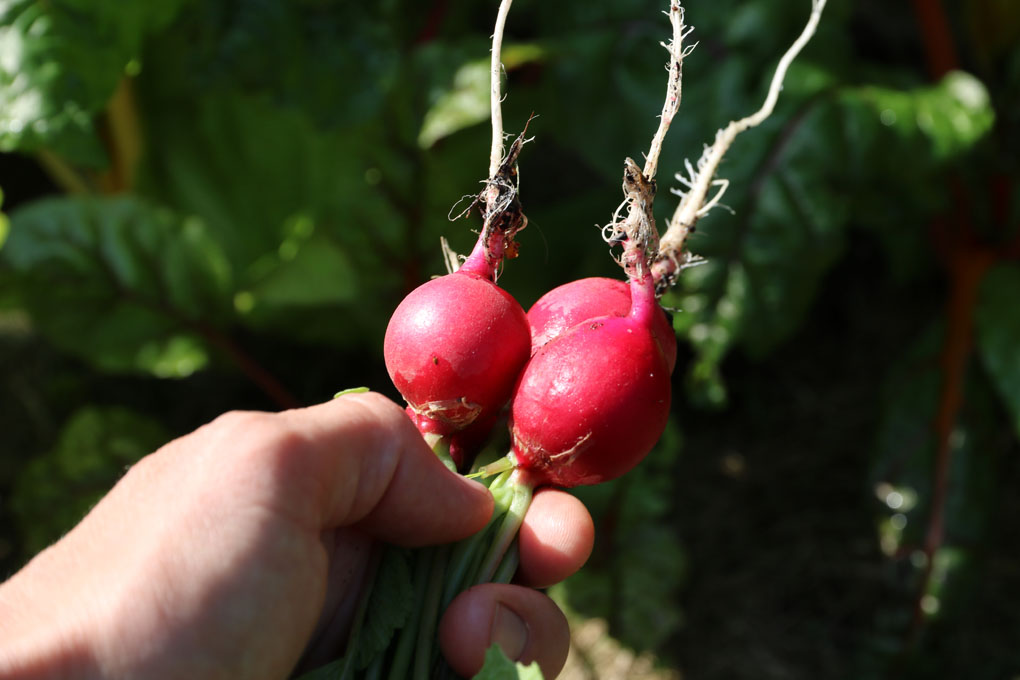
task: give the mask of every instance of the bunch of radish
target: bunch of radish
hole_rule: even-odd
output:
[[[457,270],[430,281],[410,293],[394,311],[385,334],[384,355],[389,376],[408,404],[407,413],[436,452],[455,471],[484,479],[496,499],[496,509],[486,529],[460,544],[418,551],[410,558],[415,575],[416,611],[392,633],[390,643],[367,659],[355,663],[358,620],[346,661],[334,677],[432,678],[452,674],[443,665],[435,643],[435,626],[443,608],[461,591],[477,583],[510,580],[517,566],[515,538],[536,487],[551,486],[568,488],[616,479],[637,465],[655,445],[667,423],[671,399],[671,375],[676,362],[676,337],[657,297],[674,282],[679,271],[697,260],[683,248],[697,221],[717,203],[727,183],[714,177],[721,159],[739,133],[762,122],[771,113],[787,67],[813,33],[826,0],[812,0],[812,13],[803,33],[781,60],[762,109],[720,130],[697,163],[677,178],[687,187],[661,238],[652,213],[658,157],[666,131],[679,106],[681,66],[688,51],[682,41],[689,34],[679,2],[672,0],[668,13],[672,28],[667,93],[660,120],[643,168],[627,158],[624,174],[624,200],[602,235],[615,248],[626,279],[590,278],[568,283],[545,294],[527,313],[495,280],[504,258],[516,256],[515,234],[526,225],[517,192],[517,159],[526,140],[522,132],[504,158],[499,110],[499,45],[509,0],[503,0],[494,36],[493,139],[489,178],[474,204],[480,206],[484,225],[474,250]],[[494,460],[474,460],[487,441],[497,441],[504,422],[509,434],[508,453]],[[711,186],[721,187],[715,197],[707,198]]]

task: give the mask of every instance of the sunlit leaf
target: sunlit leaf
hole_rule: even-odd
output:
[[[136,2],[65,0],[61,2],[45,2],[41,0],[10,0],[0,5],[0,150],[33,151],[45,146],[74,161],[95,166],[104,163],[102,151],[93,129],[93,116],[103,109],[132,60],[137,60],[144,36],[166,24],[186,0],[151,0]]]
[[[437,141],[464,128],[489,120],[490,114],[490,62],[486,59],[469,62],[457,71],[450,89],[443,93],[426,114],[418,139],[419,145],[424,148],[429,148]],[[502,53],[502,63],[507,72],[525,63],[539,61],[545,57],[545,50],[537,45],[504,45]]]
[[[989,132],[996,118],[986,86],[973,75],[959,70],[948,74],[936,85],[907,91],[871,86],[849,91],[843,95],[849,99],[858,98],[872,108],[878,122],[906,144],[920,144],[927,149],[931,161],[944,162],[970,149]]]

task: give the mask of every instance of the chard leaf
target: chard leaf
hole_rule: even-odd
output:
[[[103,109],[129,67],[136,72],[143,38],[166,24],[187,0],[148,0],[140,2],[69,0],[11,0],[0,4],[0,150],[30,152],[45,148],[55,151],[74,163],[100,167],[106,162],[93,127],[93,116]]]
[[[687,380],[692,397],[704,406],[722,406],[727,399],[719,365],[735,346],[757,358],[773,350],[803,324],[823,277],[842,254],[850,221],[872,229],[885,246],[899,276],[904,279],[926,265],[927,244],[918,216],[936,211],[945,197],[930,191],[948,165],[970,151],[985,138],[995,120],[989,96],[980,80],[961,72],[951,73],[935,86],[906,89],[873,86],[832,90],[832,78],[809,67],[795,64],[787,77],[792,86],[804,89],[798,111],[781,112],[764,125],[741,136],[727,158],[723,173],[736,186],[748,187],[747,193],[733,204],[734,214],[717,209],[699,223],[699,232],[690,240],[691,250],[708,258],[708,264],[688,270],[666,304],[681,310],[675,317],[676,332],[689,341],[698,353]],[[903,157],[917,158],[909,174],[897,170]],[[880,167],[893,185],[871,186]]]
[[[208,360],[206,340],[228,318],[232,279],[228,263],[200,220],[182,218],[134,198],[58,198],[39,201],[13,213],[11,236],[0,256],[12,269],[17,290],[37,329],[55,346],[83,358],[102,369],[120,372],[147,372],[160,377],[184,377],[201,368]]]
[[[947,442],[949,459],[944,463],[936,456],[940,444],[932,421],[939,415],[946,387],[943,367],[940,359],[947,329],[943,323],[932,324],[891,368],[881,400],[882,411],[873,454],[872,472],[877,534],[882,552],[900,565],[891,584],[912,599],[918,597],[919,578],[925,574],[928,557],[921,549],[932,526],[938,465],[947,464],[940,544],[932,557],[931,574],[922,591],[924,619],[921,623],[933,637],[944,634],[938,626],[954,619],[969,600],[988,558],[972,548],[985,542],[995,527],[994,522],[1005,494],[1010,493],[1001,476],[1002,463],[1012,452],[995,410],[995,396],[984,375],[977,371],[968,372],[960,407]],[[882,635],[900,635],[911,626],[910,612],[891,597],[874,614],[876,632]],[[889,662],[899,649],[874,646],[863,652]]]
[[[168,36],[156,46],[158,58],[177,60],[175,81],[192,95],[230,89],[265,97],[287,109],[302,112],[322,128],[362,123],[378,116],[397,66],[398,53],[393,34],[393,21],[384,16],[386,10],[375,3],[352,3],[341,0],[317,0],[311,3],[282,0],[248,0],[244,2],[205,2],[192,4]]]

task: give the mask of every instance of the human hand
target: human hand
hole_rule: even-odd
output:
[[[140,460],[76,528],[0,587],[0,677],[286,678],[313,639],[308,655],[340,645],[351,618],[372,544],[375,539],[409,546],[451,542],[482,528],[492,511],[492,499],[482,485],[452,474],[436,459],[399,407],[377,394],[352,394],[325,404],[278,414],[230,413]],[[569,640],[565,619],[550,599],[526,586],[489,584],[472,589],[455,600],[440,623],[440,646],[454,670],[468,676],[480,667],[486,647],[497,641],[511,657],[538,661],[547,677],[554,677],[565,660]],[[563,579],[582,565],[591,550],[593,531],[590,516],[574,497],[551,489],[537,494],[520,534],[522,584],[542,587]]]

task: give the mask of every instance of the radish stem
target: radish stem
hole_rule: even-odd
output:
[[[495,528],[509,508],[512,497],[512,491],[505,482],[510,478],[510,472],[504,472],[493,480],[489,487],[494,499],[494,509],[493,514],[485,528],[468,538],[459,542],[452,550],[447,571],[446,584],[443,594],[441,606],[444,610],[464,587],[468,576],[474,574],[482,560],[484,546],[489,544]]]
[[[435,634],[440,613],[440,601],[443,589],[443,580],[449,555],[449,546],[441,546],[434,549],[430,562],[427,588],[422,605],[422,616],[418,631],[413,674],[414,680],[429,680],[432,661]]]
[[[519,540],[514,540],[507,551],[503,559],[500,563],[492,580],[493,583],[509,583],[516,572],[519,565],[520,559]]]
[[[348,639],[343,667],[339,676],[339,680],[347,680],[352,677],[356,670],[356,661],[358,645],[360,641],[363,626],[369,603],[372,595],[382,559],[382,551],[376,548],[372,553],[369,563],[366,568],[366,578],[358,600],[354,617]]]
[[[472,584],[490,583],[505,554],[516,537],[533,496],[533,489],[531,484],[521,479],[518,470],[511,474],[509,482],[513,489],[513,496],[506,514],[503,519],[478,572]]]
[[[413,577],[414,591],[414,603],[407,621],[400,632],[387,680],[406,680],[417,640],[417,635],[422,607],[425,596],[431,560],[427,559],[427,550],[423,550],[418,553]]]
[[[378,654],[370,665],[365,671],[363,680],[381,680],[384,664],[386,658],[384,654]]]

